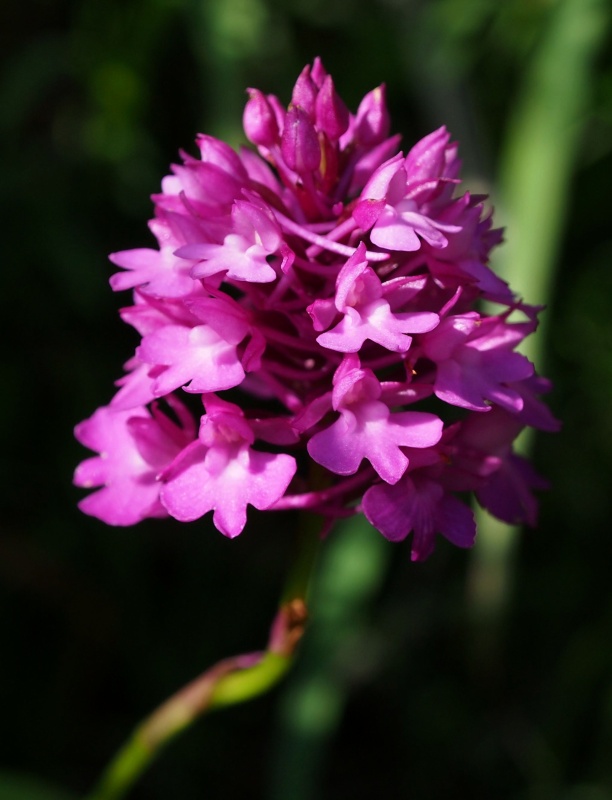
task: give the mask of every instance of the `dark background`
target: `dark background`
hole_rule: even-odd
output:
[[[191,152],[198,130],[238,143],[245,87],[254,85],[287,101],[297,73],[318,53],[353,111],[365,92],[386,81],[394,129],[404,134],[404,147],[444,122],[461,142],[467,184],[490,192],[504,215],[534,201],[529,186],[517,200],[511,154],[519,158],[537,138],[524,120],[540,113],[558,162],[539,182],[537,207],[553,227],[549,247],[532,271],[550,275],[545,295],[526,298],[547,304],[537,363],[556,383],[549,402],[564,424],[561,434],[537,437],[534,461],[551,482],[536,531],[485,534],[473,553],[455,551],[443,540],[427,564],[410,564],[408,544],[393,546],[359,522],[326,542],[311,624],[297,669],[284,686],[250,704],[213,714],[173,743],[133,792],[135,800],[234,798],[293,800],[384,797],[543,800],[604,800],[612,798],[612,624],[610,499],[612,468],[612,293],[610,199],[612,172],[612,73],[608,3],[593,0],[174,0],[8,0],[0,9],[1,317],[0,716],[0,800],[48,800],[83,795],[140,718],[218,658],[263,646],[291,557],[293,518],[285,515],[255,515],[239,540],[227,541],[206,521],[184,526],[166,520],[115,530],[78,513],[71,471],[87,453],[73,440],[72,427],[110,399],[113,384],[137,340],[115,313],[129,298],[109,291],[107,252],[151,245],[145,223],[153,210],[149,199],[181,147]],[[586,37],[578,88],[569,76],[556,94],[549,88],[567,67],[557,19],[569,9],[576,15],[570,34]],[[506,231],[521,253],[519,271],[539,243],[518,224]]]

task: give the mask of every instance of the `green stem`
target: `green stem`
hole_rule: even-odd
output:
[[[321,540],[321,531],[325,523],[324,518],[314,513],[303,511],[300,515],[300,522],[297,540],[297,556],[294,561],[281,598],[281,604],[289,602],[296,597],[300,597],[307,601],[309,589]]]
[[[378,591],[393,551],[385,539],[360,515],[338,523],[323,552],[313,583],[311,605],[315,620],[297,665],[283,691],[279,706],[279,719],[268,796],[273,800],[312,800],[322,796],[321,786],[330,743],[338,727],[354,677],[355,654],[360,652],[360,670],[368,670],[366,663],[372,656],[369,621],[369,609],[373,598]],[[375,669],[375,658],[368,663]]]
[[[291,667],[298,644],[304,632],[307,616],[306,597],[320,538],[320,518],[310,514],[302,514],[298,555],[271,630],[267,648],[264,652],[242,655],[226,659],[213,666],[166,701],[139,725],[108,766],[98,783],[85,800],[119,800],[124,797],[165,746],[204,714],[213,709],[244,702],[262,694],[277,684]]]
[[[272,652],[266,652],[258,663],[252,668],[229,674],[215,686],[210,699],[209,709],[224,707],[244,702],[269,690],[282,679],[290,667],[292,660],[291,656],[286,656]]]

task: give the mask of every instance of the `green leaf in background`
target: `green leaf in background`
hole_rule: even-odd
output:
[[[10,772],[0,772],[0,800],[76,800],[76,795],[69,793],[62,789],[35,778]]]

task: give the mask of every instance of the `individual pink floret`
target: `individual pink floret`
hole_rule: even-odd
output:
[[[332,400],[333,409],[340,414],[339,418],[329,427],[315,434],[308,443],[308,452],[315,461],[338,475],[351,475],[357,472],[363,460],[367,458],[382,479],[391,484],[396,483],[406,470],[410,459],[401,451],[402,446],[420,448],[428,447],[438,442],[442,433],[442,421],[434,415],[426,412],[404,412],[392,413],[387,405],[379,399],[382,393],[380,384],[372,371],[360,368],[359,359],[355,356],[347,356],[334,377]]]
[[[137,351],[137,357],[143,362],[156,368],[152,388],[155,396],[163,396],[180,387],[184,387],[186,391],[198,393],[218,391],[232,388],[240,384],[245,376],[245,370],[237,348],[250,331],[250,326],[244,311],[229,298],[202,298],[191,300],[188,305],[189,310],[196,318],[207,319],[207,323],[190,326],[182,325],[164,325],[146,335]]]
[[[78,502],[81,510],[111,525],[132,525],[148,517],[168,516],[159,499],[160,487],[157,476],[191,440],[194,434],[185,411],[175,402],[172,407],[179,414],[183,427],[179,427],[155,408],[152,414],[145,408],[118,410],[111,407],[101,407],[88,419],[75,427],[77,441],[99,454],[82,462],[75,471],[74,484],[86,488],[102,487]]]
[[[330,300],[316,300],[307,310],[312,317],[315,330],[322,330],[329,326],[339,312],[344,316],[333,328],[317,337],[317,342],[324,347],[344,353],[357,353],[367,339],[395,352],[407,352],[412,340],[408,333],[420,333],[432,330],[439,322],[438,314],[426,312],[392,312],[389,302],[384,296],[384,286],[365,258],[365,245],[361,242],[354,255],[350,257],[340,272],[336,284],[336,294],[332,305]]]
[[[192,264],[176,256],[176,251],[187,242],[202,235],[202,226],[175,213],[159,209],[156,217],[148,225],[158,241],[159,249],[141,248],[114,253],[109,256],[112,263],[123,268],[125,272],[116,273],[109,279],[113,291],[120,291],[131,288],[144,287],[148,295],[167,298],[176,298],[188,296],[198,288],[190,273]]]
[[[508,384],[528,378],[533,374],[533,366],[526,357],[513,351],[515,346],[525,337],[525,323],[511,324],[500,318],[483,318],[475,311],[466,314],[447,318],[433,332],[424,334],[421,343],[423,354],[436,363],[435,394],[442,400],[448,403],[477,411],[488,411],[494,402],[511,411],[520,412],[523,406],[521,394]]]
[[[221,273],[227,273],[226,277],[230,279],[260,283],[272,282],[277,278],[276,271],[269,265],[267,258],[281,247],[281,233],[280,228],[268,210],[245,201],[236,201],[233,205],[231,215],[232,226],[231,232],[226,235],[222,244],[207,243],[186,245],[178,250],[176,254],[182,258],[198,261],[191,271],[192,278],[206,278]]]
[[[373,243],[384,249],[399,251],[414,251],[420,249],[423,241],[435,249],[444,248],[448,243],[445,233],[457,233],[462,229],[458,226],[438,220],[435,211],[421,205],[423,199],[429,200],[443,177],[443,166],[445,162],[441,154],[431,155],[430,148],[425,148],[425,153],[411,160],[411,153],[404,159],[400,152],[376,170],[362,191],[360,200],[353,211],[353,216],[364,231],[370,231],[370,238]],[[418,197],[425,193],[425,198]]]
[[[246,523],[248,504],[260,510],[267,509],[283,496],[296,470],[296,460],[289,455],[260,452],[253,449],[254,433],[238,407],[211,395],[205,399],[206,413],[202,418],[198,440],[185,449],[162,475],[164,483],[161,493],[162,502],[171,515],[181,521],[192,521],[213,510],[213,522],[220,532],[231,538],[241,533]]]
[[[363,498],[363,511],[368,520],[388,539],[395,542],[403,540],[412,532],[411,558],[415,561],[425,560],[434,550],[436,534],[441,534],[458,547],[466,548],[473,545],[476,533],[474,514],[469,507],[435,481],[409,472],[396,485],[379,484],[368,489]]]

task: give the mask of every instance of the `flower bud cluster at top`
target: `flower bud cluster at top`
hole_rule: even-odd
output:
[[[534,524],[537,510],[532,491],[543,483],[524,459],[513,453],[512,442],[526,425],[554,432],[559,425],[539,397],[550,386],[515,347],[536,328],[538,309],[522,303],[488,266],[489,251],[502,240],[479,196],[459,192],[457,147],[443,126],[415,144],[406,155],[398,151],[399,137],[391,135],[383,85],[364,96],[355,115],[348,111],[319,59],[299,75],[287,110],[275,96],[251,88],[244,112],[244,130],[256,149],[235,150],[211,136],[198,136],[199,158],[185,154],[162,184],[150,228],[159,246],[114,253],[110,260],[123,270],[110,278],[113,290],[134,289],[134,302],[120,313],[142,338],[111,402],[75,428],[78,441],[97,453],[76,468],[75,484],[98,489],[80,501],[81,510],[114,525],[130,525],[148,517],[171,516],[182,521],[196,520],[212,510],[215,527],[230,538],[245,527],[247,504],[265,510],[310,509],[332,520],[360,510],[385,537],[396,542],[412,533],[412,559],[421,560],[431,553],[437,532],[462,548],[473,544],[476,523],[464,495],[473,492],[481,505],[505,522]],[[480,309],[483,300],[495,303],[500,313],[486,316]],[[310,485],[313,461],[317,466],[316,485]]]

